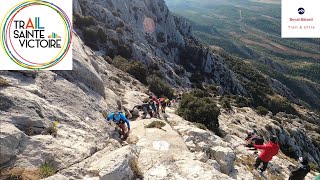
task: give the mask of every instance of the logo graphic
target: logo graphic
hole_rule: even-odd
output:
[[[68,1],[52,0],[48,1],[34,0],[12,0],[10,1],[1,2],[0,11],[5,13],[2,19],[1,26],[0,46],[4,50],[0,54],[0,70],[19,70],[23,69],[38,70],[72,70],[72,51],[70,50],[72,38],[72,24],[70,20],[72,13],[72,3]],[[2,15],[0,12],[0,18]]]
[[[320,0],[302,0],[281,0],[281,37],[284,38],[320,38],[320,13],[319,9],[320,5]]]
[[[301,7],[301,8],[298,9],[298,13],[301,15],[305,13],[305,9]]]

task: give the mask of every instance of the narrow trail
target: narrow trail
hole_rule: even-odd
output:
[[[138,160],[145,172],[144,173],[145,179],[193,179],[197,178],[202,179],[210,179],[215,176],[216,171],[207,164],[199,161],[192,152],[190,152],[183,139],[170,125],[170,124],[163,119],[162,120],[153,118],[149,119],[142,119],[138,118],[137,120],[131,122],[132,132],[129,139],[136,139],[136,144],[139,154]],[[158,128],[146,128],[144,127],[154,121],[161,121],[166,123],[166,125],[160,129]],[[172,109],[169,109],[167,113],[169,121],[174,121],[178,116],[174,114]]]

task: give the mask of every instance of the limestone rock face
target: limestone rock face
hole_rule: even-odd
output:
[[[215,158],[220,165],[222,172],[226,173],[224,174],[229,174],[233,171],[234,167],[234,161],[236,157],[235,153],[234,152],[231,148],[227,148],[221,147],[217,146],[219,147],[213,147],[212,149],[214,158]]]
[[[50,162],[59,170],[63,169],[81,161],[106,147],[106,141],[114,136],[114,128],[105,123],[106,114],[114,111],[119,108],[117,102],[121,99],[119,95],[126,90],[138,90],[145,91],[145,89],[138,81],[137,87],[130,84],[131,81],[137,81],[131,77],[119,84],[110,79],[111,76],[118,76],[123,77],[129,75],[114,68],[100,57],[95,55],[93,51],[84,45],[80,38],[74,33],[73,51],[74,57],[74,71],[1,71],[0,74],[12,86],[4,87],[0,87],[0,97],[1,101],[0,112],[1,129],[0,133],[1,149],[1,158],[0,167],[6,167],[10,166],[31,168],[40,166],[45,162]],[[58,121],[56,137],[49,133],[51,127],[55,121]]]
[[[82,12],[81,7],[78,0],[73,0],[73,13],[77,14],[82,15]]]
[[[246,94],[246,91],[221,57],[219,57],[210,50],[196,40],[193,36],[192,28],[183,17],[174,17],[167,7],[164,0],[137,1],[125,0],[77,0],[74,4],[74,8],[77,12],[81,12],[85,16],[91,16],[95,18],[97,22],[95,26],[86,28],[96,29],[103,26],[102,30],[105,34],[106,38],[105,42],[95,43],[96,49],[106,55],[112,56],[115,52],[129,59],[139,60],[148,66],[156,63],[165,80],[174,86],[190,87],[191,83],[189,79],[192,73],[199,72],[204,72],[203,74],[207,80],[221,86],[224,92],[230,92],[238,94]],[[83,29],[76,27],[76,31],[83,37]],[[124,48],[128,50],[125,52],[119,50]],[[79,9],[79,2],[81,5],[82,9]]]
[[[285,114],[260,116],[250,108],[233,108],[232,112],[222,111],[219,117],[221,129],[227,135],[220,137],[208,130],[201,129],[175,114],[175,108],[168,108],[162,119],[137,119],[131,122],[131,133],[126,143],[121,141],[114,124],[105,122],[106,115],[122,108],[130,110],[148,96],[147,88],[129,75],[112,66],[103,58],[82,43],[81,33],[74,35],[73,49],[74,59],[74,71],[0,71],[1,78],[8,82],[10,86],[0,86],[0,168],[38,168],[46,162],[50,163],[58,173],[45,179],[50,180],[70,180],[84,179],[88,180],[131,179],[254,179],[255,175],[251,165],[257,156],[254,152],[243,146],[247,130],[256,129],[266,140],[272,134],[277,134],[284,149],[270,162],[266,175],[270,178],[288,178],[289,173],[288,166],[297,162],[288,155],[299,156],[306,153],[311,161],[319,164],[319,148],[310,137],[319,137],[319,128],[313,125],[319,123],[319,117],[314,114],[305,114],[306,120]],[[106,28],[108,35],[112,35],[126,43],[133,39],[132,47],[134,50],[132,56],[148,63],[159,62],[161,71],[172,70],[181,66],[175,64],[180,57],[179,51],[193,45],[197,46],[196,42],[186,41],[192,39],[192,32],[185,20],[172,16],[162,0],[139,1],[135,0],[74,0],[75,12],[93,16],[102,23],[109,24],[112,28]],[[213,82],[226,82],[219,90],[220,94],[226,91],[241,93],[246,93],[233,74],[219,57],[208,51],[203,54],[199,67],[209,73]],[[190,85],[188,77],[191,73],[184,72],[181,78],[176,74],[171,78],[166,77],[170,83],[180,79],[183,85]],[[121,21],[130,29],[121,36],[112,29],[118,27]],[[145,127],[156,120],[166,124],[162,127]],[[314,178],[315,173],[311,171],[305,179],[310,180]],[[197,63],[190,60],[191,69]],[[207,50],[200,48],[202,53]]]
[[[22,132],[13,125],[11,124],[5,123],[1,123],[0,145],[1,152],[0,157],[0,164],[4,164],[8,162],[18,154],[18,150],[17,147],[24,137],[24,133]]]

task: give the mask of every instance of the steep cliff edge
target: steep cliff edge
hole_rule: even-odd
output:
[[[218,57],[211,51],[196,40],[192,34],[192,29],[185,19],[173,16],[165,4],[164,0],[139,1],[123,0],[113,1],[115,0],[75,0],[75,13],[81,13],[83,17],[92,17],[90,26],[84,26],[80,23],[76,26],[76,30],[85,40],[88,45],[108,56],[120,55],[126,58],[141,61],[150,66],[156,64],[158,65],[167,82],[174,86],[191,87],[190,77],[194,74],[200,72],[203,77],[208,82],[214,83],[222,88],[226,93],[245,94],[246,92],[232,71],[230,71],[224,60]],[[96,28],[96,33],[101,34],[106,38],[90,38],[85,34],[88,32],[93,32]],[[183,66],[187,71],[178,72]]]

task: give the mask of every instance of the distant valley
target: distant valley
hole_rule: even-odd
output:
[[[320,98],[320,76],[318,72],[320,72],[320,39],[281,39],[281,9],[280,0],[211,0],[190,0],[186,1],[178,0],[165,0],[169,8],[174,14],[187,18],[192,25],[194,30],[194,35],[200,40],[215,49],[222,49],[232,56],[248,62],[267,75],[280,81],[293,91],[295,95],[315,108],[320,108],[320,102],[315,102],[312,98]]]

